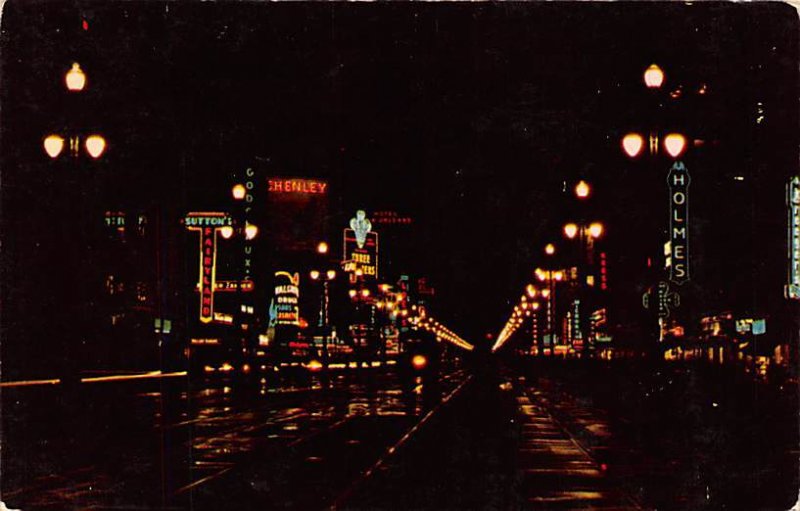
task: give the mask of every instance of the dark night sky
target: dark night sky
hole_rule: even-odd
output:
[[[617,140],[627,129],[647,123],[648,102],[640,74],[653,61],[665,68],[670,85],[708,83],[711,93],[702,101],[693,98],[667,108],[663,123],[691,131],[696,138],[719,141],[693,160],[699,166],[696,210],[713,224],[732,174],[742,173],[760,180],[750,232],[766,232],[762,246],[775,253],[776,268],[783,255],[781,182],[797,168],[797,15],[791,7],[778,4],[565,4],[268,4],[264,3],[166,4],[79,2],[80,9],[59,2],[6,2],[2,25],[2,102],[4,234],[17,260],[27,260],[31,237],[20,234],[34,227],[45,236],[60,225],[47,221],[47,204],[36,205],[37,212],[23,215],[36,187],[49,185],[40,146],[41,134],[66,121],[101,127],[111,141],[106,165],[113,168],[115,193],[145,201],[167,200],[189,209],[227,194],[230,172],[264,155],[290,171],[328,177],[341,184],[343,215],[358,208],[406,210],[416,218],[415,250],[423,257],[415,271],[431,274],[444,322],[471,336],[498,330],[546,241],[555,238],[565,215],[576,214],[560,189],[580,175],[597,183],[596,209],[614,229],[620,273],[635,235],[626,222],[639,214],[630,198],[640,193],[632,164],[621,159]],[[81,62],[91,82],[80,103],[64,100],[60,78],[72,58]],[[755,102],[765,103],[768,120],[759,142],[754,137]],[[80,30],[81,17],[89,21],[89,31]]]

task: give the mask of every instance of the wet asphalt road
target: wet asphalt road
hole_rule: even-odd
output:
[[[759,510],[790,509],[798,493],[797,393],[790,388],[772,388],[745,378],[683,366],[653,367],[635,364],[564,361],[489,368],[476,372],[451,367],[439,380],[405,386],[393,371],[373,370],[338,375],[327,387],[316,379],[286,380],[248,387],[207,380],[94,385],[67,394],[47,387],[3,391],[3,498],[10,507],[26,509],[559,509]]]

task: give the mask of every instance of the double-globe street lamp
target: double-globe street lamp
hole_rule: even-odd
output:
[[[46,154],[52,159],[58,158],[64,151],[67,142],[69,146],[69,155],[73,158],[79,158],[81,144],[89,156],[94,159],[100,158],[106,150],[106,140],[101,134],[95,133],[83,134],[71,132],[69,133],[50,133],[43,138],[43,147]],[[67,90],[71,93],[78,93],[83,91],[87,82],[86,76],[78,63],[73,63],[71,69],[65,74],[65,83]]]
[[[310,271],[309,275],[312,281],[322,283],[322,291],[320,301],[320,310],[319,314],[318,327],[322,332],[322,339],[323,343],[322,350],[323,368],[327,370],[329,361],[328,346],[329,331],[330,327],[329,314],[329,285],[336,277],[336,271],[332,269],[322,271],[314,269]],[[325,253],[320,251],[322,244],[318,248],[318,252]]]

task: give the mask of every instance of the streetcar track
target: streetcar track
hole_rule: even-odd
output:
[[[387,463],[389,459],[395,455],[428,420],[445,405],[472,379],[472,375],[470,375],[445,397],[413,426],[395,443],[391,446],[380,456],[376,462],[365,471],[360,474],[349,484],[347,488],[336,497],[331,505],[328,509],[334,511],[340,508],[353,494],[360,487],[377,471]]]

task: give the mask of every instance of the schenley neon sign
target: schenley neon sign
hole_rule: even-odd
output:
[[[690,177],[688,171],[682,162],[677,161],[673,164],[667,177],[670,193],[670,229],[671,247],[669,256],[670,280],[676,284],[680,285],[689,280],[688,215],[688,188],[690,184]]]
[[[785,294],[786,298],[791,299],[800,300],[800,177],[794,176],[787,185],[787,191],[786,200],[788,211],[788,281],[785,287]]]
[[[209,323],[214,319],[214,293],[216,289],[216,271],[217,233],[221,228],[232,224],[232,220],[227,213],[217,212],[193,212],[186,215],[184,222],[188,230],[200,232],[199,241],[200,245],[199,256],[200,273],[198,286],[200,293],[200,322]]]
[[[268,180],[268,192],[273,193],[287,193],[310,194],[326,194],[328,185],[326,182],[315,180],[291,178],[273,178]]]

